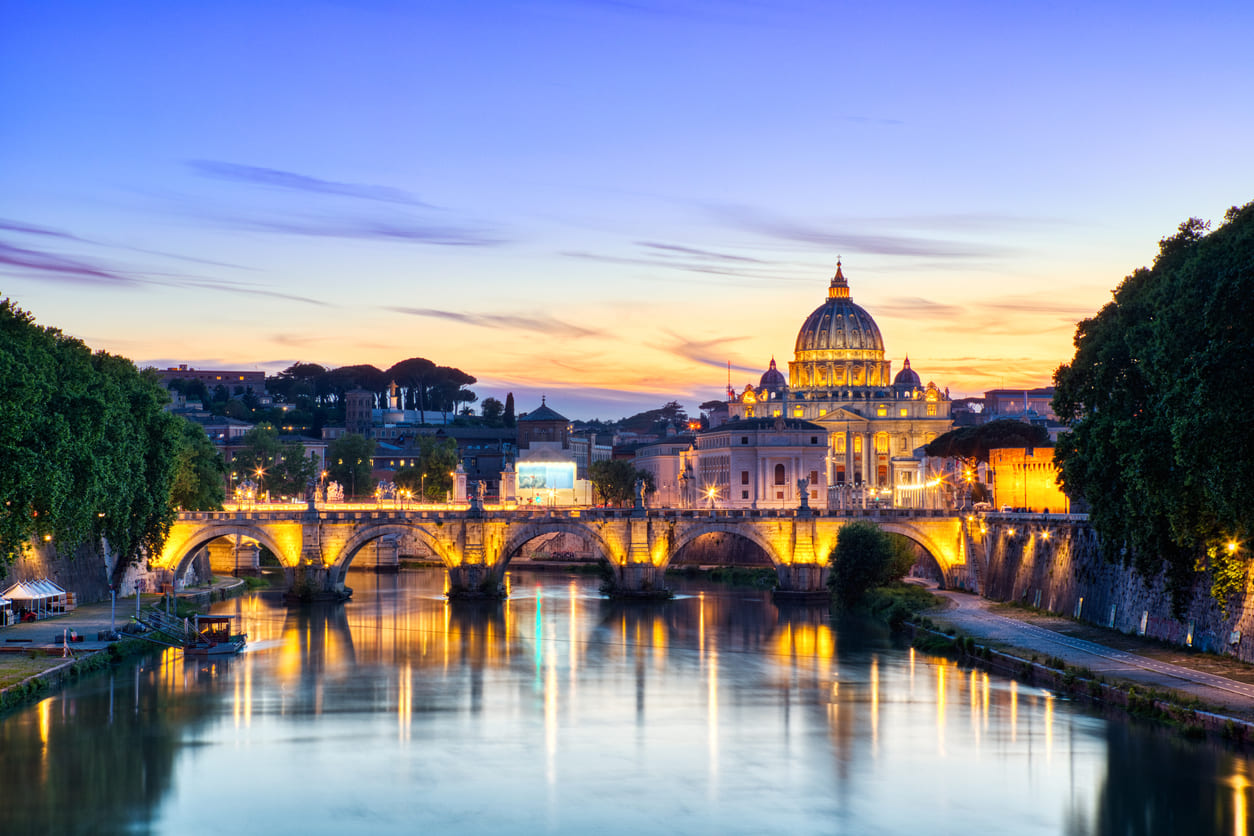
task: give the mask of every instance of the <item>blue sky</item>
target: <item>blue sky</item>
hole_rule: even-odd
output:
[[[1228,206],[1254,200],[1254,7],[1244,3],[936,4],[565,2],[479,3],[6,3],[0,33],[0,291],[54,327],[144,364],[279,369],[295,361],[386,366],[417,355],[476,374],[480,397],[514,391],[522,410],[543,393],[568,417],[617,417],[676,398],[692,408],[724,389],[729,360],[737,388],[756,379],[772,357],[785,364],[803,318],[822,301],[839,253],[856,302],[876,316],[895,370],[907,354],[920,374],[957,394],[1044,383],[1070,355],[1075,322],[1100,307],[1123,275],[1153,259],[1157,241],[1190,215],[1218,220]]]

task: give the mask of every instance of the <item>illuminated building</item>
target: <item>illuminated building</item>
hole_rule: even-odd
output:
[[[995,507],[1020,508],[1034,512],[1068,513],[1071,509],[1071,502],[1057,482],[1058,470],[1054,464],[1054,447],[1032,448],[998,448],[989,451],[989,472]]]
[[[825,301],[806,317],[798,333],[786,383],[780,386],[782,376],[773,362],[755,390],[750,384],[739,396],[729,390],[729,420],[775,418],[812,422],[826,431],[827,462],[820,481],[830,489],[829,503],[837,504],[835,496],[844,486],[859,484],[886,490],[902,485],[920,484],[927,476],[915,451],[952,427],[948,392],[929,382],[925,387],[907,357],[900,372],[893,378],[880,332],[871,314],[853,302],[839,261]]]
[[[517,418],[517,460],[513,473],[502,473],[502,500],[516,500],[521,504],[566,506],[592,504],[592,487],[587,478],[587,467],[591,462],[610,458],[611,448],[594,443],[596,439],[573,435],[570,421],[547,405],[542,397],[542,406]]]

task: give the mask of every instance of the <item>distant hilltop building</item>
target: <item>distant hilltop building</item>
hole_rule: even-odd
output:
[[[219,385],[224,386],[230,395],[237,395],[251,392],[257,395],[266,394],[266,376],[264,371],[212,370],[201,370],[189,367],[185,363],[178,366],[156,370],[158,380],[167,389],[172,380],[201,381],[211,393]]]
[[[867,311],[854,303],[840,261],[831,280],[826,301],[807,316],[800,328],[786,379],[773,359],[755,389],[751,383],[739,394],[729,390],[728,421],[775,418],[812,422],[826,432],[829,464],[819,480],[829,487],[863,483],[881,489],[921,479],[921,459],[914,452],[952,427],[949,393],[930,381],[926,386],[907,358],[894,378],[878,325]],[[795,464],[795,476],[785,462],[785,486],[814,468]]]

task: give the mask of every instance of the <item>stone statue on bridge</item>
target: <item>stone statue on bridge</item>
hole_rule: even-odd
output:
[[[800,501],[800,509],[804,511],[810,510],[808,488],[810,483],[808,478],[801,478],[797,480],[797,485]]]
[[[638,510],[643,510],[644,506],[645,482],[643,479],[636,479],[634,483],[634,508]]]

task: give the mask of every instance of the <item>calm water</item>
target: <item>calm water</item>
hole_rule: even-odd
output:
[[[490,608],[450,606],[441,599],[442,574],[426,570],[389,577],[354,573],[355,599],[346,606],[294,611],[259,596],[232,602],[224,610],[241,614],[253,646],[241,657],[214,663],[186,661],[174,653],[95,677],[0,723],[0,833],[548,833],[838,833],[1245,834],[1254,762],[1220,748],[1178,740],[1165,732],[1103,719],[1041,690],[910,652],[873,625],[833,622],[821,608],[777,609],[765,594],[710,585],[685,586],[677,600],[657,605],[618,605],[599,598],[595,578],[514,573],[510,601]]]

